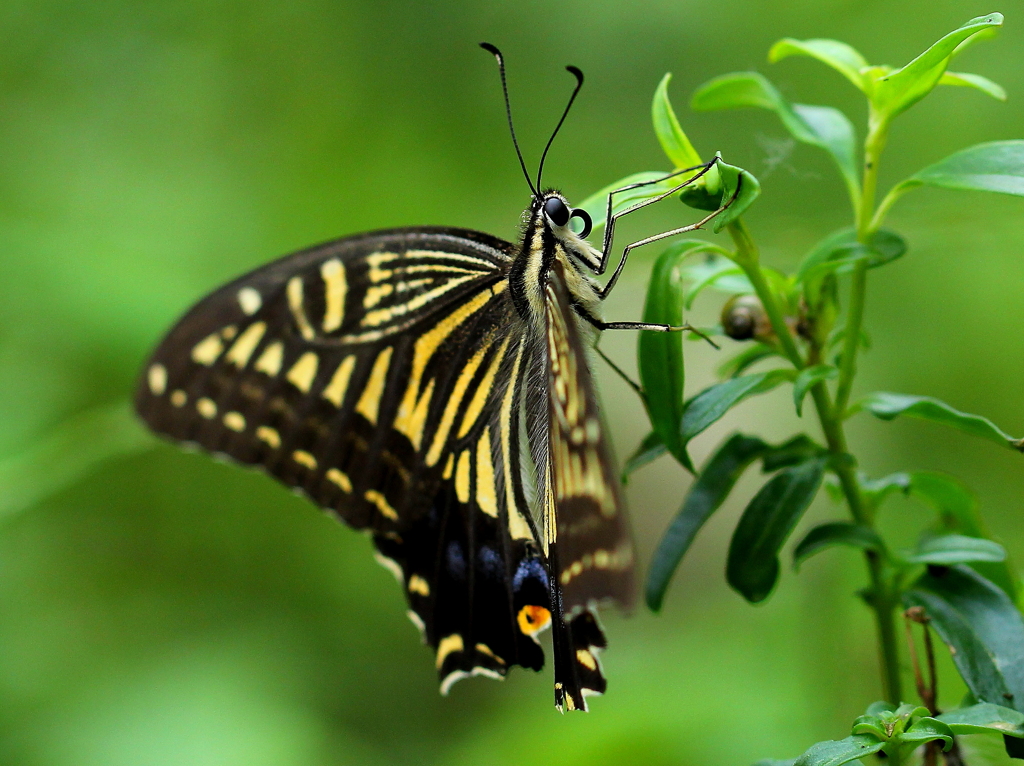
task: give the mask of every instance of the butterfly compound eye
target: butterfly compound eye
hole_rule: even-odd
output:
[[[564,226],[568,223],[570,216],[570,210],[561,199],[554,197],[550,197],[544,204],[544,210],[550,220],[557,226]]]

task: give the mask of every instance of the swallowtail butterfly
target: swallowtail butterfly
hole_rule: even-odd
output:
[[[551,626],[557,708],[586,710],[585,695],[606,690],[597,654],[607,644],[595,616],[596,604],[613,601],[627,608],[634,602],[633,553],[620,485],[606,437],[588,356],[598,330],[613,328],[671,330],[668,326],[603,322],[598,311],[633,247],[699,227],[686,226],[631,244],[603,289],[586,273],[603,274],[609,264],[616,219],[678,191],[710,166],[676,172],[686,178],[670,191],[615,213],[611,194],[602,250],[586,242],[592,219],[554,190],[540,191],[544,158],[584,80],[575,67],[576,87],[544,152],[534,185],[514,137],[502,54],[490,44],[481,44],[497,58],[513,144],[533,194],[518,245],[472,230],[416,226],[351,236],[288,255],[219,288],[188,311],[156,349],[144,369],[134,402],[141,418],[158,434],[264,470],[351,525],[371,533],[380,560],[394,571],[406,594],[412,619],[433,651],[443,694],[456,680],[472,674],[502,678],[514,664],[539,671],[545,659],[537,635]]]

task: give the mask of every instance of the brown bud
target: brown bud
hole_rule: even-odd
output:
[[[753,295],[735,295],[723,307],[721,318],[721,323],[725,334],[729,337],[736,340],[745,340],[752,339],[765,340],[773,336],[769,319],[759,299]]]

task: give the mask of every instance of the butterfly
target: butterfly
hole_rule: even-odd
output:
[[[534,184],[515,138],[502,54],[493,45],[480,44],[497,59],[512,142],[532,194],[519,244],[480,232],[444,227],[409,227],[351,236],[288,255],[223,286],[192,307],[160,343],[143,369],[135,399],[136,411],[151,429],[167,438],[262,469],[352,526],[370,532],[379,560],[394,572],[406,595],[410,617],[433,652],[443,692],[469,674],[503,678],[513,665],[539,670],[545,661],[537,634],[551,627],[557,709],[586,710],[586,696],[607,688],[597,655],[607,644],[596,617],[597,605],[611,601],[628,609],[634,598],[634,556],[622,493],[599,405],[589,355],[599,330],[617,328],[675,331],[670,326],[601,320],[600,303],[613,287],[632,247],[695,229],[707,220],[629,244],[604,288],[593,279],[609,267],[615,221],[623,215],[677,192],[709,169],[709,164],[665,176],[690,175],[669,191],[613,214],[613,195],[644,184],[635,184],[610,194],[602,249],[588,243],[592,219],[555,190],[540,191],[544,159],[583,83],[583,73],[570,66],[577,84],[542,156]]]

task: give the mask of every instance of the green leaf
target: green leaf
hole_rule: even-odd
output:
[[[763,759],[752,765],[754,766],[794,766],[797,759]]]
[[[856,718],[852,727],[851,733],[855,735],[860,734],[869,734],[876,737],[880,740],[885,740],[889,739],[889,734],[885,729],[885,724],[879,716],[870,714],[866,714]]]
[[[819,382],[836,378],[839,373],[838,369],[830,365],[820,364],[801,370],[794,381],[793,396],[797,414],[802,417],[802,407],[803,399],[812,387]]]
[[[720,378],[733,378],[739,376],[753,365],[767,358],[779,356],[778,351],[770,346],[759,342],[747,348],[739,354],[721,365],[716,372]]]
[[[1024,621],[1012,602],[1002,590],[966,566],[958,565],[948,568],[930,568],[903,597],[905,607],[919,606],[923,607],[937,633],[950,648],[955,665],[972,693],[979,701],[1011,706],[1019,710],[1024,706]]]
[[[959,73],[946,71],[940,79],[939,85],[944,85],[974,88],[1000,101],[1006,101],[1007,97],[1006,91],[998,84],[980,75],[968,73]]]
[[[0,520],[26,509],[75,484],[108,460],[154,448],[159,442],[141,427],[127,402],[119,402],[112,405],[99,406],[69,419],[25,451],[0,462]]]
[[[776,387],[784,381],[793,379],[796,371],[785,369],[780,369],[738,377],[710,387],[699,393],[686,402],[683,412],[681,428],[681,437],[684,444],[691,440],[724,415],[727,411],[747,397],[768,391]]]
[[[953,733],[948,725],[935,718],[924,716],[916,721],[905,731],[900,735],[899,740],[905,743],[920,743],[939,740],[943,742],[943,751],[949,751],[953,744]]]
[[[670,102],[667,90],[671,77],[671,73],[666,73],[656,89],[652,105],[652,118],[654,129],[663,150],[676,168],[684,168],[698,166],[702,161],[692,144],[681,127]]]
[[[1007,140],[979,144],[959,151],[920,171],[899,186],[907,188],[924,184],[948,189],[988,191],[1024,197],[1024,140]]]
[[[770,446],[766,451],[763,458],[762,470],[767,473],[802,463],[817,457],[825,457],[829,454],[827,450],[805,434],[800,434],[779,445]]]
[[[943,37],[923,53],[901,69],[875,77],[869,88],[869,96],[875,110],[886,118],[890,118],[906,110],[926,95],[937,85],[946,69],[949,60],[959,45],[977,33],[990,28],[1002,26],[1003,14],[994,13],[975,18]]]
[[[907,494],[910,490],[911,478],[909,474],[902,472],[898,472],[873,481],[862,476],[858,478],[863,499],[866,506],[872,514],[893,492],[901,491]]]
[[[681,273],[685,281],[691,285],[687,296],[689,300],[694,285],[700,283],[714,282],[716,287],[726,292],[733,293],[753,293],[754,289],[746,276],[738,276],[730,272],[735,263],[731,259],[732,254],[719,248],[711,243],[707,243],[707,257],[700,259],[692,259],[681,268]]]
[[[937,718],[947,724],[955,735],[982,733],[996,733],[1024,738],[1024,714],[1008,707],[990,703],[979,703],[968,707],[941,714]]]
[[[872,528],[850,522],[832,522],[819,525],[811,529],[798,544],[793,553],[793,568],[797,569],[808,558],[828,548],[841,545],[867,550],[873,550],[885,555],[886,549],[880,536]]]
[[[826,741],[815,744],[796,760],[795,766],[841,766],[880,751],[886,743],[871,735],[865,734],[857,734],[838,741]]]
[[[638,341],[638,366],[648,413],[654,430],[670,453],[683,465],[692,471],[692,465],[686,451],[686,442],[679,433],[683,414],[685,376],[681,333],[642,331]],[[677,326],[682,325],[684,296],[679,266],[687,257],[708,247],[708,243],[698,240],[688,240],[674,244],[665,250],[655,262],[649,283],[642,321]]]
[[[974,562],[1003,562],[1006,558],[1006,551],[1000,544],[985,539],[955,534],[948,534],[924,539],[914,552],[901,556],[907,563],[946,565]]]
[[[1018,451],[1024,451],[1024,440],[1011,437],[985,418],[980,416],[961,412],[939,400],[931,397],[899,394],[884,392],[876,392],[865,397],[852,408],[851,413],[864,409],[882,420],[891,420],[901,415],[907,415],[950,427]]]
[[[825,150],[835,161],[846,184],[852,190],[859,190],[853,126],[843,113],[831,107],[790,104],[769,80],[755,72],[738,72],[718,77],[699,87],[691,101],[691,107],[698,111],[706,111],[749,107],[767,109],[777,114],[784,126],[796,140]]]
[[[727,292],[752,293],[753,288],[741,268],[727,259],[721,258],[709,263],[700,278],[690,284],[685,294],[685,308],[689,310],[700,293],[706,288],[715,287]],[[689,274],[695,274],[697,270],[690,270]]]
[[[767,448],[766,444],[758,438],[736,434],[729,438],[708,461],[692,486],[681,509],[666,531],[653,557],[646,585],[646,601],[652,611],[659,611],[672,576],[700,528],[722,504],[740,476],[752,462],[762,455]]]
[[[760,185],[757,179],[747,171],[719,160],[716,166],[720,176],[722,185],[722,205],[727,205],[726,209],[712,220],[712,230],[716,233],[720,232],[725,226],[737,219],[743,214],[760,194]]]
[[[772,64],[790,56],[799,55],[814,58],[831,67],[848,79],[858,90],[865,91],[865,84],[861,70],[867,67],[868,63],[860,53],[846,43],[829,39],[818,39],[798,40],[791,38],[784,38],[775,43],[769,52],[768,59]]]
[[[862,258],[868,258],[868,268],[877,268],[901,257],[907,250],[906,242],[897,234],[888,230],[882,229],[873,234],[870,243],[864,244],[858,241],[855,229],[846,228],[829,235],[818,243],[804,258],[797,270],[796,281],[803,284],[820,278],[826,273],[833,272],[841,274],[852,271],[854,265]]]
[[[970,490],[953,477],[938,472],[916,471],[908,474],[910,494],[933,507],[940,516],[936,531],[957,533],[971,537],[991,539],[978,508],[977,500]],[[1019,590],[1019,581],[1014,568],[1008,561],[998,563],[975,562],[971,568],[1001,588],[1011,600],[1016,601]]]
[[[608,195],[613,191],[635,184],[664,178],[668,173],[660,171],[645,171],[629,175],[603,188],[574,207],[584,209],[591,217],[594,230],[606,223]],[[616,194],[613,200],[612,214],[622,211],[634,203],[660,195],[674,186],[678,185],[677,179],[671,179],[671,186],[667,182],[643,186]]]
[[[758,603],[766,599],[775,586],[779,573],[779,550],[813,499],[821,483],[826,463],[825,458],[818,458],[782,470],[766,483],[747,506],[734,532],[729,549],[726,571],[727,582],[751,603]]]
[[[660,436],[655,431],[645,437],[625,463],[622,473],[622,479],[624,484],[628,476],[641,467],[653,461],[668,452]]]

